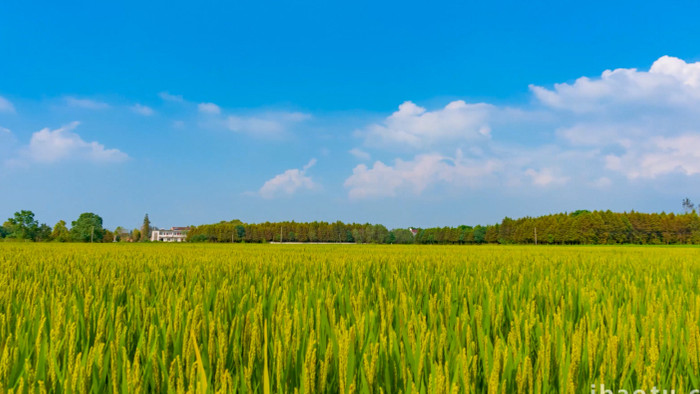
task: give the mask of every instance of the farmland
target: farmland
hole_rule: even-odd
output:
[[[664,388],[689,391],[700,386],[700,249],[689,247],[415,246],[393,245],[32,244],[0,243],[0,391],[61,392],[340,392],[344,393],[453,392],[589,392],[592,383],[610,388]]]

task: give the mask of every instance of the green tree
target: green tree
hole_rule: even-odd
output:
[[[236,234],[238,238],[238,239],[243,240],[245,237],[246,233],[245,228],[244,226],[239,224],[235,226]]]
[[[45,224],[41,224],[38,228],[34,239],[35,241],[42,242],[51,241],[51,236],[52,232],[52,228]]]
[[[124,240],[126,239],[122,239],[122,234],[124,233],[124,229],[120,226],[117,226],[115,229],[114,233],[115,241],[120,242],[126,241]]]
[[[141,233],[140,230],[136,229],[133,229],[131,233],[131,238],[133,242],[137,242],[139,241],[141,237]]]
[[[77,220],[72,222],[72,227],[70,231],[72,241],[79,242],[101,242],[104,236],[103,221],[101,217],[93,213],[82,213]]]
[[[71,237],[70,238],[70,233],[68,229],[64,220],[60,220],[60,221],[56,223],[51,234],[52,239],[57,242],[69,242]]]
[[[107,229],[105,229],[104,236],[102,240],[102,242],[106,242],[104,243],[111,242],[115,242],[115,233]]]
[[[389,231],[385,226],[380,224],[373,225],[372,234],[372,243],[393,243],[388,241],[389,235]]]
[[[149,241],[150,239],[151,231],[150,233],[151,228],[150,221],[147,213],[144,218],[140,233],[141,233],[141,240],[142,242]]]
[[[411,231],[410,230],[401,228],[402,229],[396,229],[392,230],[392,232],[394,236],[394,242],[398,244],[409,244],[414,243],[414,237]]]
[[[484,242],[485,242],[486,231],[487,231],[486,227],[485,227],[478,225],[474,227],[473,234],[473,238],[474,242],[480,244]]]
[[[33,240],[37,233],[39,226],[38,221],[34,219],[34,215],[33,211],[24,210],[14,213],[14,217],[8,219],[4,226],[8,231],[8,237],[11,238],[27,240]]]

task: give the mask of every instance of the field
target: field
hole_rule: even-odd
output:
[[[592,383],[614,389],[676,389],[677,393],[700,387],[700,249],[677,247],[572,247],[303,245],[22,244],[0,243],[0,391],[31,392],[329,392],[354,393],[541,392],[591,392]]]

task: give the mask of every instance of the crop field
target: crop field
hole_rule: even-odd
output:
[[[675,389],[678,394],[700,386],[700,249],[689,247],[595,247],[308,245],[22,244],[0,242],[0,392],[229,392],[314,393],[590,392],[593,384],[611,389]]]

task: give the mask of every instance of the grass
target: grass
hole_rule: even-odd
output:
[[[419,392],[590,392],[591,383],[613,389],[673,388],[680,392],[700,387],[700,248],[608,247],[313,245],[0,244],[0,391],[50,392],[344,392],[378,393]]]

